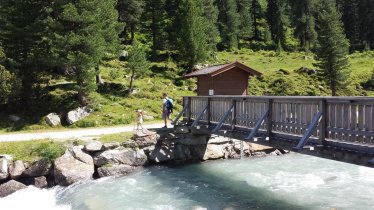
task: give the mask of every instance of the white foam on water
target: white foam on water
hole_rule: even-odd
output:
[[[25,189],[20,190],[6,197],[0,199],[0,209],[3,210],[61,210],[71,210],[71,207],[68,205],[58,205],[56,197],[56,188],[47,190],[48,189],[39,189],[31,186]]]

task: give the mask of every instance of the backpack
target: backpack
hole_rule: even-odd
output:
[[[171,99],[167,99],[166,104],[166,109],[169,110],[170,113],[174,112],[173,111],[174,106],[172,100]]]

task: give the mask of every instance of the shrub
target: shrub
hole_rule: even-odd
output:
[[[64,152],[65,149],[63,145],[61,144],[50,141],[51,142],[46,142],[36,146],[36,147],[32,152],[34,153],[43,159],[49,162],[53,162],[56,158],[60,157]]]

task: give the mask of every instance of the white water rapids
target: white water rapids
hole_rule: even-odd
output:
[[[298,154],[291,154],[284,156],[235,160],[214,161],[177,167],[155,166],[122,178],[107,178],[76,185],[65,188],[58,187],[47,190],[42,190],[31,187],[17,192],[7,197],[0,199],[0,210],[8,210],[120,210],[125,209],[133,210],[154,209],[167,210],[171,209],[182,210],[210,209],[214,210],[255,209],[271,209],[290,210],[294,209],[353,210],[374,209],[374,169]]]

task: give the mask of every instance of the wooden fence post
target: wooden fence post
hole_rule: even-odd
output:
[[[322,115],[319,127],[319,140],[321,144],[325,145],[326,131],[328,113],[327,112],[327,103],[325,99],[321,99],[320,104],[319,102],[320,112],[322,112]]]
[[[233,107],[233,110],[231,120],[231,130],[233,131],[235,129],[236,121],[237,108],[236,107],[236,99],[233,99],[232,103]]]
[[[273,121],[272,117],[273,113],[273,99],[269,99],[268,102],[268,108],[269,112],[267,118],[267,136],[269,137],[269,141],[272,137],[272,131]]]
[[[192,110],[191,105],[191,97],[186,98],[188,99],[187,104],[188,108],[187,113],[187,124],[188,126],[191,122],[191,108]]]
[[[212,98],[208,97],[207,102],[207,112],[206,110],[207,114],[207,123],[209,127],[211,124],[211,120],[210,122],[211,116],[211,107],[210,109],[211,105],[210,106],[211,102],[211,99]]]

